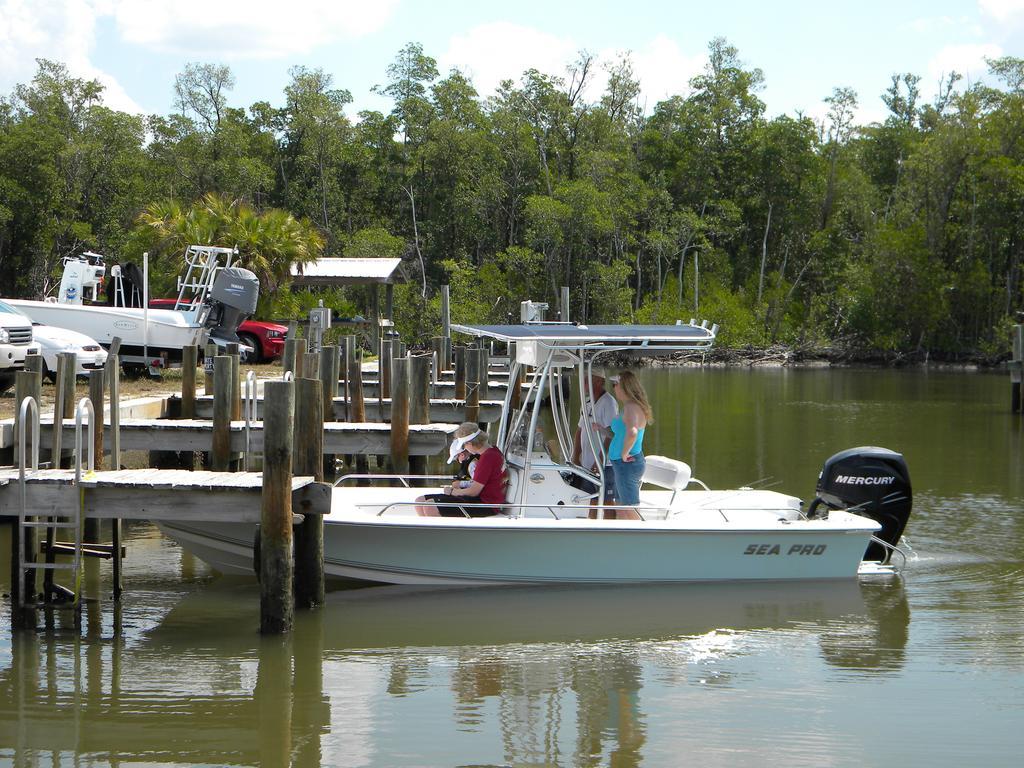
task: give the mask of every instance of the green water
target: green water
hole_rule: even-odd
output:
[[[648,432],[646,451],[685,458],[712,487],[761,482],[807,499],[824,458],[849,446],[882,445],[905,453],[914,483],[915,509],[906,534],[913,554],[900,582],[873,583],[429,590],[390,587],[333,592],[324,610],[300,616],[290,638],[265,640],[258,635],[258,588],[250,580],[219,578],[140,521],[127,527],[126,595],[116,610],[110,599],[108,564],[90,562],[87,587],[96,600],[86,606],[82,632],[12,633],[6,600],[0,610],[0,765],[52,765],[623,766],[1018,765],[1024,737],[1024,507],[1021,422],[1008,413],[1008,376],[857,370],[683,370],[644,371],[657,419]],[[9,527],[0,525],[0,590],[9,590]]]

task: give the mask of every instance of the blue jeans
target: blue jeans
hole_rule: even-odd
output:
[[[611,464],[613,469],[615,489],[617,496],[617,504],[625,506],[635,506],[640,502],[639,492],[645,468],[645,459],[643,455],[635,455],[633,462],[626,462],[612,459]]]

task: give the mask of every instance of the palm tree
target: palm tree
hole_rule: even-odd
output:
[[[290,281],[292,265],[306,264],[319,258],[324,248],[324,238],[308,219],[298,219],[282,209],[270,209],[259,213],[246,203],[213,193],[208,193],[185,210],[177,201],[161,201],[150,204],[138,218],[138,234],[143,241],[148,243],[156,260],[169,267],[166,257],[178,254],[191,244],[216,245],[238,248],[239,256],[234,265],[250,269],[256,274],[265,292],[277,291]]]

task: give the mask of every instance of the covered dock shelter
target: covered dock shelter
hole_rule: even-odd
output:
[[[354,258],[328,257],[303,265],[292,265],[292,284],[296,287],[322,287],[371,286],[368,314],[377,321],[370,323],[376,348],[383,327],[393,327],[393,291],[395,283],[406,279],[401,267],[401,258]],[[379,286],[385,286],[384,308],[381,312]]]

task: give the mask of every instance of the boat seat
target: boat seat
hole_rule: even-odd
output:
[[[685,489],[690,483],[692,476],[691,467],[684,462],[666,457],[665,456],[645,456],[646,465],[642,481],[670,490],[677,491]]]

